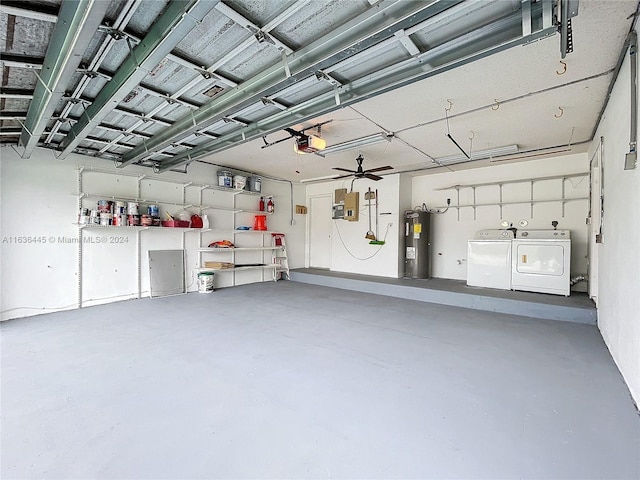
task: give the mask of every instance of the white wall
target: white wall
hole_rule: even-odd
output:
[[[532,212],[530,203],[503,205],[502,213],[498,205],[483,206],[474,209],[470,207],[455,209],[454,205],[468,205],[474,203],[474,191],[470,188],[459,188],[460,198],[456,189],[444,189],[453,186],[526,179],[523,183],[504,184],[502,188],[502,202],[519,201],[527,202],[530,198],[531,190],[529,179],[588,172],[588,155],[584,153],[548,159],[490,166],[475,169],[413,177],[412,202],[414,207],[424,204],[430,209],[446,206],[447,197],[451,199],[451,207],[445,213],[431,215],[432,277],[466,280],[467,241],[480,229],[500,229],[501,220],[507,220],[516,227],[521,219],[528,220],[528,229],[552,229],[551,221],[559,221],[558,229],[571,229],[572,249],[571,269],[572,275],[586,273],[587,235],[586,217],[588,210],[588,199],[565,202],[563,218],[561,202],[535,203]],[[534,181],[534,200],[549,200],[562,198],[562,179]],[[589,177],[565,179],[565,198],[589,197]],[[475,193],[475,204],[497,203],[500,199],[500,189],[498,185],[477,187]],[[574,289],[585,289],[585,283],[575,285]]]
[[[51,150],[37,149],[30,159],[21,159],[12,148],[3,148],[0,174],[1,202],[0,229],[1,265],[0,308],[2,320],[77,307],[78,303],[78,229],[73,223],[77,221],[78,197],[71,194],[78,191],[77,165],[117,171],[111,163],[79,155],[72,155],[63,161],[56,160]],[[224,238],[235,240],[231,232],[235,214],[237,223],[252,225],[254,214],[207,210],[214,231],[208,232],[169,230],[85,230],[83,235],[95,242],[83,245],[83,282],[82,294],[84,306],[137,297],[136,238],[140,234],[141,256],[141,296],[149,296],[147,249],[187,249],[187,272],[189,291],[196,291],[193,269],[198,266],[197,248]],[[294,215],[296,226],[290,224],[290,187],[288,183],[263,179],[263,193],[274,195],[277,213],[268,217],[268,229],[286,234],[290,268],[304,267],[304,216]],[[157,177],[174,179],[184,182],[217,184],[216,167],[193,162],[187,175],[176,173],[154,175],[148,168],[128,167],[119,172],[128,173],[139,172],[149,176],[141,182],[140,197],[182,203],[182,186],[153,180]],[[83,191],[117,196],[136,197],[137,179],[131,176],[90,173],[84,175]],[[204,190],[201,203],[198,188],[187,188],[186,202],[210,204],[233,207],[234,196],[226,191]],[[270,276],[257,270],[235,273],[236,284],[259,281]],[[258,210],[258,197],[240,194],[236,199],[238,208]],[[236,262],[254,263],[262,260],[261,253],[252,252],[238,253]],[[250,247],[262,241],[250,234],[242,237],[236,235],[236,243]],[[228,286],[233,282],[230,272],[216,275],[216,287]],[[304,188],[297,186],[294,190],[294,203],[304,203]],[[183,207],[160,204],[161,212],[178,213]],[[96,198],[83,200],[84,206],[95,205]]]
[[[604,243],[598,245],[598,327],[636,402],[640,404],[640,195],[640,167],[628,171],[623,170],[625,155],[629,150],[630,108],[630,64],[628,54],[611,95],[610,100],[589,152],[590,157],[595,152],[602,136],[604,140],[603,160],[604,164]]]
[[[331,238],[331,270],[335,271],[396,278],[400,275],[398,260],[399,236],[399,217],[400,175],[386,175],[378,182],[365,179],[357,179],[353,185],[353,192],[360,192],[360,212],[359,221],[333,220]],[[379,217],[378,240],[385,240],[384,246],[370,245],[365,236],[369,228],[369,216],[368,201],[363,198],[369,187],[374,191],[378,189]],[[333,196],[336,189],[345,188],[350,191],[352,178],[343,180],[309,185],[306,190],[307,199],[315,195],[330,194],[333,202]],[[375,200],[371,200],[371,215],[372,229],[375,234]],[[309,232],[310,238],[314,232]]]
[[[507,220],[516,225],[520,219],[526,219],[531,229],[552,229],[551,221],[558,220],[558,228],[572,230],[572,275],[587,273],[587,227],[585,220],[588,210],[589,181],[588,155],[583,153],[512,164],[504,164],[454,172],[428,174],[411,177],[407,175],[388,175],[381,181],[356,180],[353,191],[360,191],[361,210],[359,222],[333,221],[331,270],[345,272],[393,277],[403,275],[404,262],[399,248],[403,240],[400,219],[404,210],[425,204],[431,209],[446,206],[447,197],[451,199],[452,207],[442,215],[431,215],[431,277],[466,280],[467,241],[480,229],[499,228],[502,220]],[[469,188],[460,189],[460,199],[456,189],[439,190],[450,186],[526,179],[523,183],[503,184],[503,201],[529,201],[531,190],[529,179],[585,172],[583,177],[564,179],[565,198],[578,199],[563,203],[559,201],[535,203],[532,216],[530,203],[503,206],[501,215],[499,206],[485,206],[458,210],[452,206],[473,203],[473,191]],[[380,237],[384,236],[387,224],[392,223],[384,247],[375,257],[368,259],[374,247],[363,237],[368,229],[367,210],[364,194],[369,186],[380,191],[380,213],[392,213],[380,216]],[[550,200],[562,198],[563,179],[534,181],[534,200]],[[313,195],[332,194],[336,188],[350,188],[350,179],[316,184],[307,186],[307,199]],[[499,186],[478,187],[475,192],[475,203],[499,202]],[[586,283],[578,283],[573,290],[586,290]]]

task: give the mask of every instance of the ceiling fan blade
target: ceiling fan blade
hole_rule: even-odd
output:
[[[383,177],[378,176],[370,173],[365,173],[364,176],[369,179],[372,180],[377,181],[382,180]]]
[[[366,172],[375,172],[392,169],[395,167],[389,166],[381,166],[383,167],[379,167],[371,169],[366,170]]]
[[[342,175],[334,177],[331,178],[333,179],[338,179],[345,178],[353,176],[352,174],[347,174],[349,175]]]
[[[356,173],[355,171],[342,168],[336,167],[331,168],[334,170],[349,172],[352,174]]]

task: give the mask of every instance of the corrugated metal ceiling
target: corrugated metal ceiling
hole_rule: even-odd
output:
[[[187,0],[168,2],[156,0],[112,0],[104,11],[104,17],[85,44],[72,46],[69,31],[66,43],[54,43],[54,29],[65,30],[64,23],[54,21],[62,14],[66,23],[83,8],[94,15],[95,1],[79,0],[77,10],[65,15],[62,1],[28,0],[3,3],[0,13],[0,39],[3,60],[1,141],[24,147],[24,157],[30,156],[29,138],[36,137],[32,143],[56,150],[61,158],[74,151],[120,161],[122,166],[135,163],[166,170],[326,114],[332,111],[422,79],[489,54],[536,39],[557,35],[557,7],[561,0],[482,0],[449,0],[413,2],[390,0],[304,0],[239,0],[235,1]],[[46,60],[68,61],[81,56],[75,71],[58,87],[59,95],[51,99],[51,114],[41,112],[29,97],[37,90],[39,69]],[[179,37],[154,38],[153,30],[161,22],[180,32]],[[104,96],[106,104],[99,114],[86,121],[93,103]],[[152,65],[144,65],[144,55],[154,55],[163,48],[168,52]],[[41,123],[42,134],[28,127]],[[128,61],[144,66],[129,70]]]

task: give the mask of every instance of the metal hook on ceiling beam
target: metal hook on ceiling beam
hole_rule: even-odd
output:
[[[560,64],[562,64],[563,68],[561,71],[557,70],[556,69],[556,74],[560,76],[560,75],[564,75],[567,71],[567,65],[565,61],[561,60],[560,59]]]
[[[497,111],[500,107],[500,101],[498,99],[494,99],[495,103],[495,105],[490,108],[494,111]]]
[[[564,109],[562,107],[558,107],[560,114],[559,112],[559,116],[558,114],[554,114],[555,119],[556,118],[560,118],[562,117],[564,113]]]

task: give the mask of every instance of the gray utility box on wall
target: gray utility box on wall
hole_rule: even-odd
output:
[[[344,219],[344,204],[337,204],[332,206],[332,218],[335,219]]]
[[[404,277],[420,279],[425,279],[429,278],[429,213],[421,211],[406,211],[404,217],[404,248],[405,268]]]

